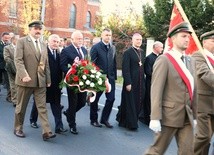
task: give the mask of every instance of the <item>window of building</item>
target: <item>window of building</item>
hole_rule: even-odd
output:
[[[10,0],[10,4],[9,15],[11,17],[17,17],[17,0]]]
[[[88,10],[86,17],[86,26],[87,28],[91,28],[91,14]]]
[[[76,17],[77,11],[76,10],[76,6],[73,4],[71,7],[70,11],[70,15],[69,28],[75,28],[76,24]]]

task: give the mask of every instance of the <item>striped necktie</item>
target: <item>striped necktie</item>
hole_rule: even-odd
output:
[[[78,53],[80,61],[82,59],[82,55],[80,51],[80,48],[77,48]]]

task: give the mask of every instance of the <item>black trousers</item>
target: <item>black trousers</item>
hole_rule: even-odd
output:
[[[71,88],[67,88],[68,100],[68,109],[66,111],[67,122],[68,122],[70,128],[76,127],[76,112],[78,112],[81,108],[85,106],[86,102],[86,97],[87,93],[86,92],[82,93],[78,93],[74,92]]]
[[[50,102],[50,105],[52,113],[54,117],[55,123],[55,130],[61,128],[63,128],[62,117],[62,110],[60,102]],[[31,110],[30,119],[30,123],[37,122],[38,118],[38,112],[36,106],[35,101],[35,99]]]
[[[110,114],[112,110],[113,105],[115,98],[115,84],[114,80],[109,80],[110,84],[111,82],[111,88],[112,86],[111,92],[107,93],[105,93],[106,99],[105,105],[103,109],[100,121],[103,122],[104,122],[108,121]],[[96,97],[94,102],[90,104],[90,118],[91,122],[99,121],[98,120],[98,112],[97,114],[98,108],[98,103],[100,98],[103,93],[104,92],[97,92]]]

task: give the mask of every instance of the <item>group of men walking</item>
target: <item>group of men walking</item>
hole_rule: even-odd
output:
[[[189,45],[191,33],[188,23],[182,22],[174,27],[168,32],[167,37],[171,38],[173,45],[173,49],[159,56],[163,48],[163,43],[156,41],[153,46],[154,52],[145,58],[141,49],[142,37],[139,33],[135,33],[132,38],[132,46],[124,52],[122,63],[123,87],[121,98],[121,104],[116,119],[120,126],[133,130],[138,129],[138,120],[140,119],[152,129],[156,134],[154,143],[144,154],[164,154],[173,137],[175,137],[178,148],[178,154],[183,155],[190,155],[194,154],[201,155],[208,154],[211,138],[214,131],[214,113],[213,92],[214,74],[213,70],[214,64],[214,30],[201,35],[201,39],[203,47],[203,51],[194,53],[191,57],[186,55],[185,51]],[[29,35],[20,39],[16,42],[17,38],[12,39],[12,45],[4,47],[6,64],[10,81],[16,82],[15,87],[10,89],[13,95],[12,100],[16,106],[15,113],[14,134],[18,137],[25,137],[23,130],[24,119],[27,105],[32,94],[34,98],[34,103],[43,129],[42,134],[43,141],[56,137],[56,133],[62,133],[68,131],[63,127],[62,118],[62,107],[60,103],[61,91],[59,84],[68,71],[69,67],[78,58],[79,60],[87,58],[88,51],[83,47],[83,34],[79,31],[73,32],[71,36],[72,44],[59,51],[59,43],[60,39],[58,35],[53,34],[49,37],[47,45],[40,41],[43,23],[38,20],[29,24]],[[105,93],[106,100],[100,120],[98,122],[98,101],[103,92],[97,92],[95,100],[90,106],[90,115],[91,125],[95,127],[102,127],[103,124],[108,128],[113,128],[109,121],[110,115],[115,98],[115,80],[117,79],[116,68],[116,51],[115,47],[111,42],[111,38],[112,34],[111,30],[106,28],[102,32],[101,37],[101,41],[93,46],[90,51],[91,61],[95,63],[107,76],[111,85],[111,92]],[[76,112],[85,106],[87,93],[83,92],[76,92],[67,86],[68,102],[68,108],[63,113],[66,117],[69,127],[69,131],[74,134],[78,134],[76,119]],[[51,103],[51,108],[55,121],[55,134],[51,131],[47,115],[46,102]],[[9,53],[10,49],[14,51],[10,59]],[[146,83],[144,76],[144,71],[146,75]]]

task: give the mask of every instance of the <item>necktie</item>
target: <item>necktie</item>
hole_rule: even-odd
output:
[[[82,55],[80,51],[80,48],[77,48],[78,53],[79,57],[79,59],[82,59]]]
[[[39,58],[40,56],[40,51],[37,39],[35,42],[36,44],[36,53]]]
[[[56,61],[56,51],[55,50],[51,51],[53,52],[53,56]]]
[[[108,50],[109,49],[109,45],[106,45],[106,49]]]
[[[185,65],[186,65],[185,55],[184,57],[182,54],[181,58]]]

